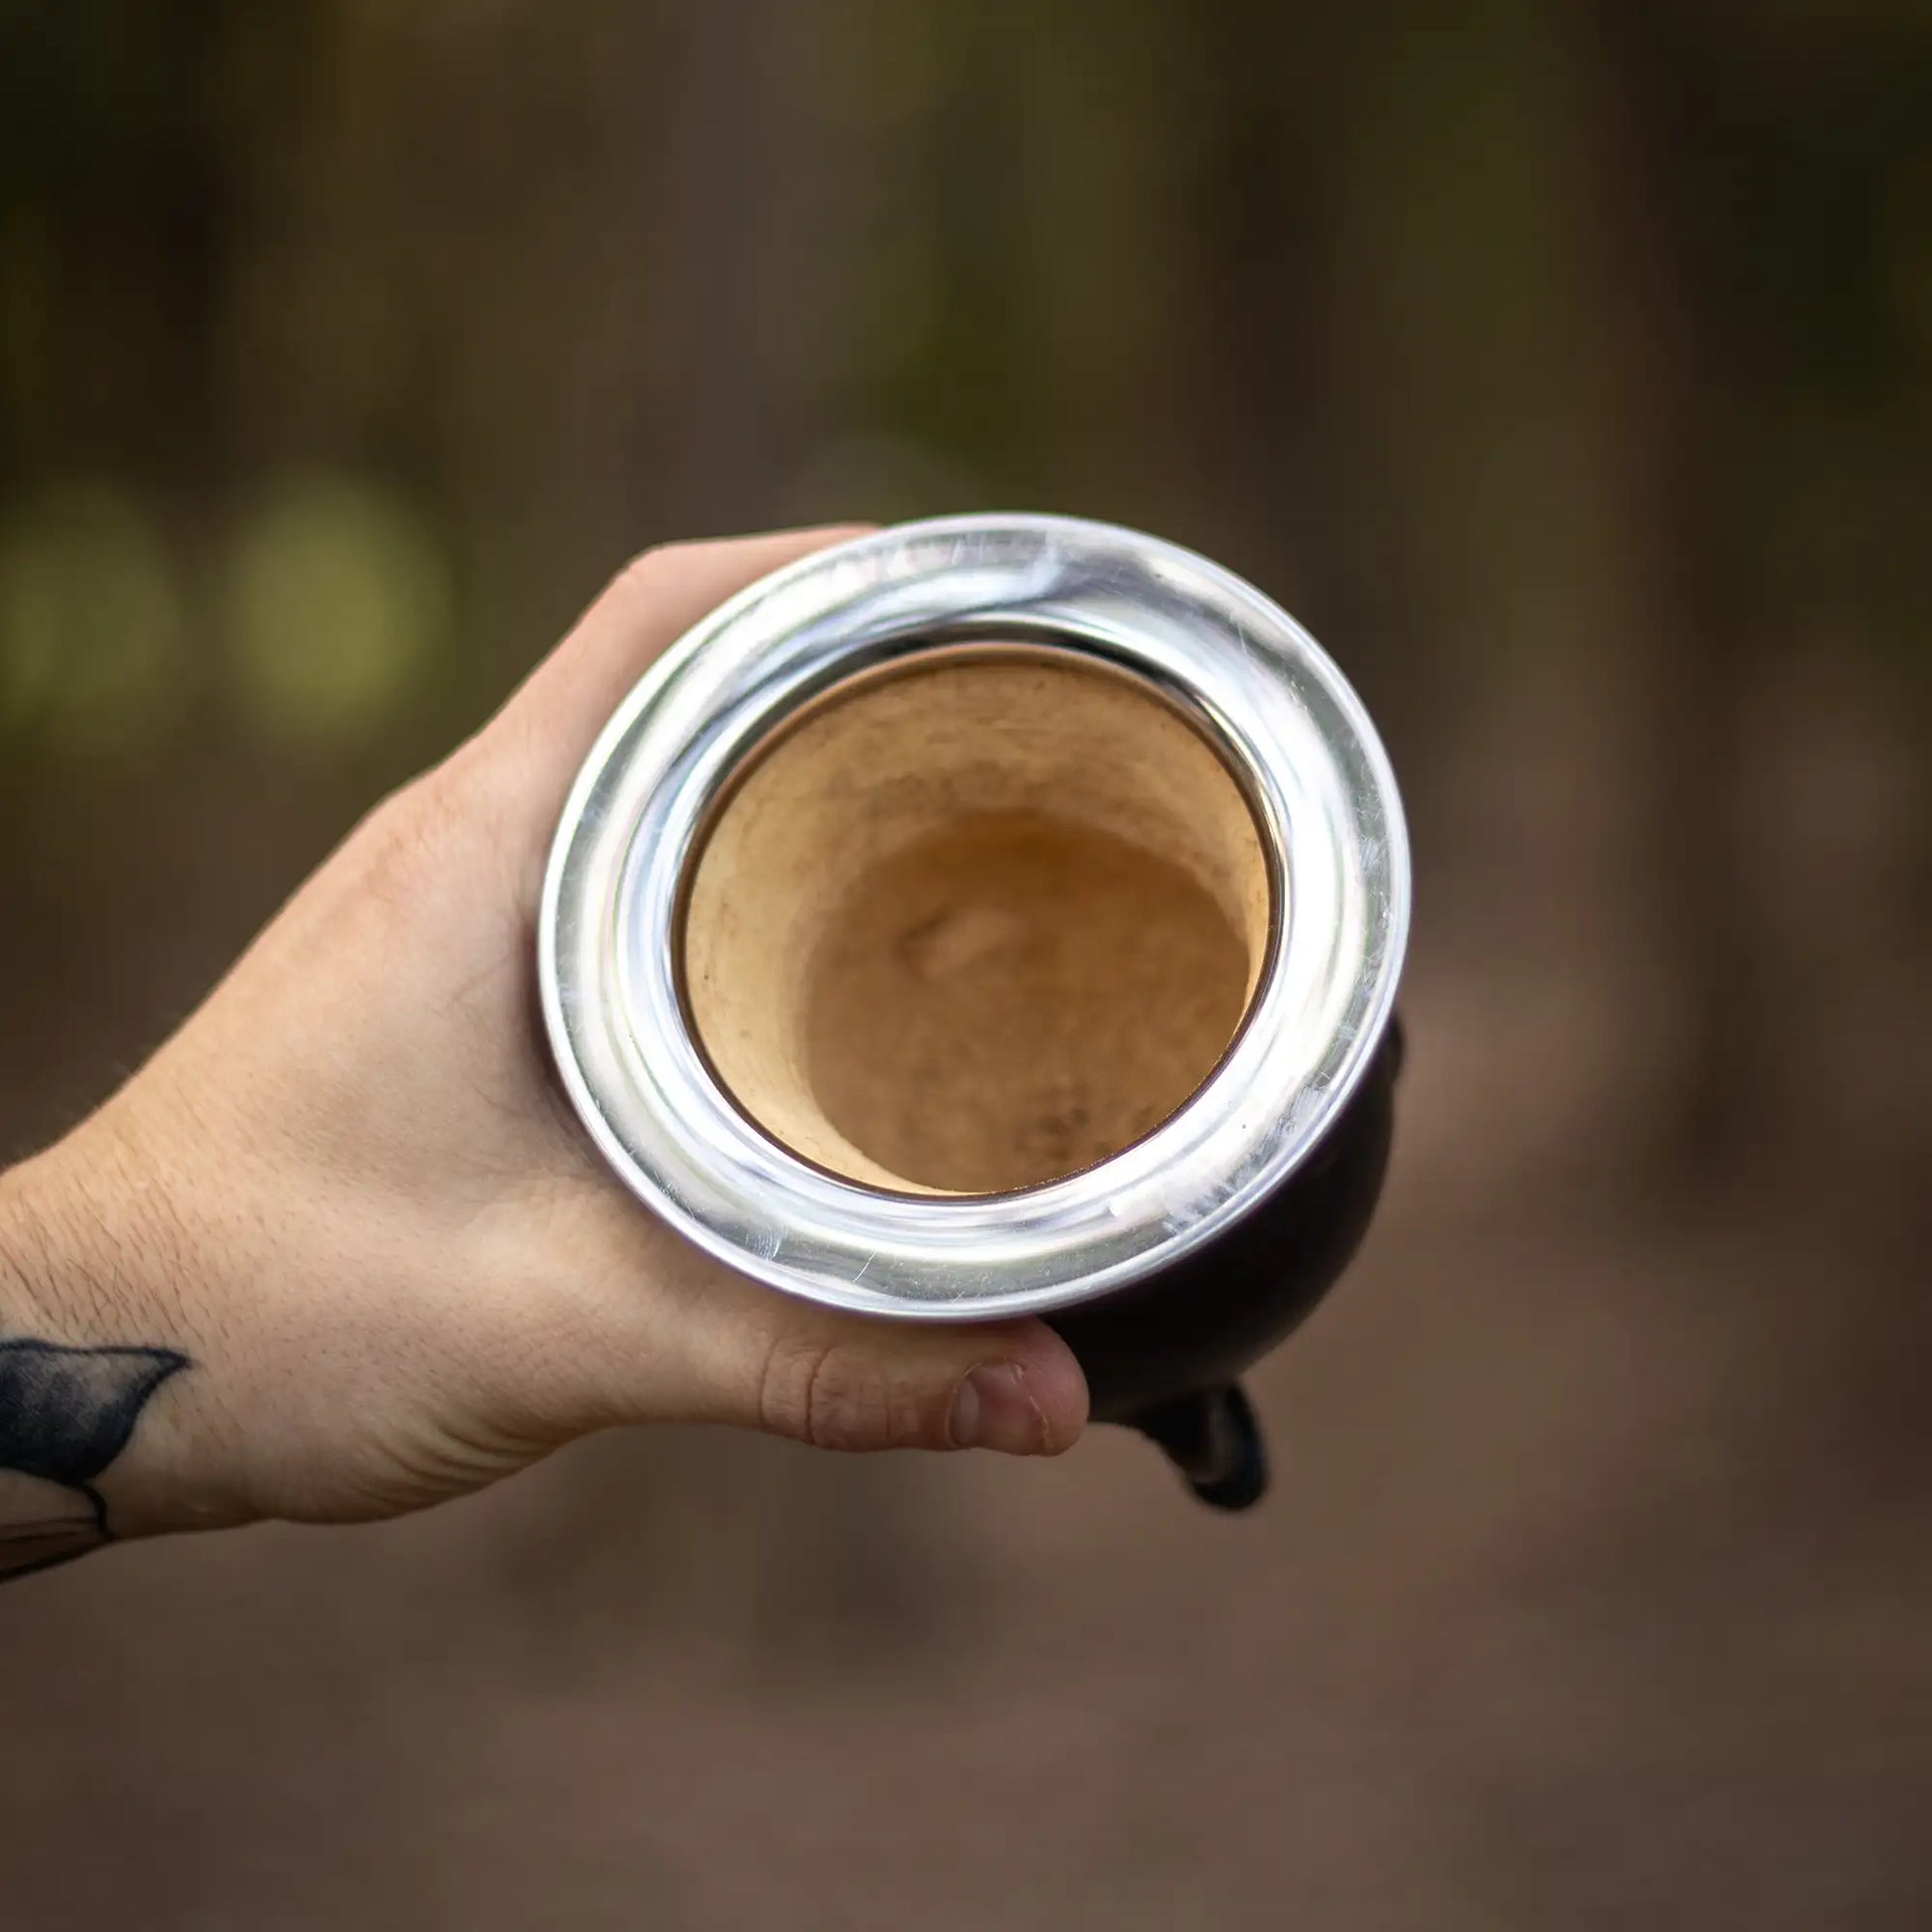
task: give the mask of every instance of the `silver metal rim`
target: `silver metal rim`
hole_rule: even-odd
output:
[[[588,1132],[639,1199],[720,1260],[778,1289],[849,1310],[913,1317],[978,1320],[1065,1308],[1161,1270],[1211,1241],[1307,1160],[1368,1066],[1391,1013],[1410,920],[1410,863],[1401,803],[1385,753],[1358,698],[1309,632],[1251,586],[1191,551],[1115,526],[1059,517],[1001,513],[900,525],[816,554],[747,589],[667,651],[612,719],[572,789],[551,858],[540,924],[540,978],[546,1023],[561,1075]],[[889,1193],[844,1180],[795,1158],[739,1112],[692,1039],[679,995],[674,942],[684,870],[710,808],[745,756],[801,705],[847,678],[964,635],[1034,640],[1089,655],[1151,680],[1200,721],[1244,779],[1278,872],[1279,933],[1240,1036],[1201,1090],[1150,1136],[1106,1162],[1033,1190],[978,1198]]]

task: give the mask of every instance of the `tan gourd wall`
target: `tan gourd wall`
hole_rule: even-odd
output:
[[[1272,914],[1268,871],[1248,802],[1206,738],[1148,685],[1059,651],[960,646],[846,686],[793,724],[750,763],[715,817],[692,868],[682,940],[686,995],[695,1031],[724,1083],[751,1117],[805,1158],[868,1184],[924,1191],[987,1192],[1036,1184],[1104,1158],[1143,1136],[1188,1097],[1230,1043],[1263,964]]]

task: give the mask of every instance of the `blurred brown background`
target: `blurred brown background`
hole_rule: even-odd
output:
[[[367,801],[479,722],[624,556],[659,537],[821,517],[1036,506],[1117,518],[1201,547],[1275,592],[1328,643],[1383,722],[1409,794],[1421,869],[1402,1139],[1388,1207],[1354,1276],[1259,1379],[1281,1476],[1262,1514],[1219,1521],[1188,1504],[1146,1446],[1103,1432],[1057,1466],[833,1459],[722,1436],[598,1441],[483,1501],[375,1531],[281,1531],[117,1552],[0,1598],[0,1918],[9,1928],[610,1927],[1916,1927],[1932,1922],[1932,1418],[1928,1418],[1928,738],[1932,736],[1932,15],[1920,0],[1296,5],[1196,0],[0,0],[0,1145],[23,1153],[73,1120],[164,1033]]]

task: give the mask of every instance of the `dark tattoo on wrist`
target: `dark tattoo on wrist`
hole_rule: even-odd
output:
[[[173,1350],[143,1347],[74,1347],[39,1340],[0,1340],[0,1581],[67,1562],[114,1539],[104,1501],[93,1484],[124,1449],[147,1403],[164,1382],[190,1365],[188,1357]]]

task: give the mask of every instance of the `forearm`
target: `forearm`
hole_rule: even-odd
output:
[[[165,1212],[150,1176],[141,1174],[110,1125],[96,1121],[73,1142],[0,1175],[0,1580],[54,1565],[120,1538],[232,1518],[234,1512],[208,1480],[209,1412],[181,1299]]]

